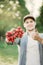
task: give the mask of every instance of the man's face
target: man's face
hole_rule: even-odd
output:
[[[24,23],[24,26],[26,30],[31,30],[35,28],[36,22],[34,20],[30,19],[26,19]]]

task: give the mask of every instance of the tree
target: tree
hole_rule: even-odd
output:
[[[40,9],[40,13],[39,20],[42,26],[43,26],[43,4]]]
[[[37,17],[36,22],[37,20],[37,26],[39,30],[43,32],[43,4],[40,8],[40,15],[41,16]]]
[[[12,28],[20,26],[23,28],[23,18],[26,14],[30,14],[29,13],[26,7],[25,6],[25,1],[23,0],[4,0],[5,1],[0,3],[1,8],[0,6],[0,13],[1,11],[0,16],[0,25],[1,25],[0,29],[0,33],[4,33],[4,35],[6,31],[10,30]],[[3,29],[1,31],[2,25],[3,27]],[[2,31],[4,30],[5,32]],[[3,6],[4,6],[4,7],[3,8]],[[3,24],[4,24],[5,25],[3,25]],[[6,27],[5,28],[5,26],[6,26]],[[3,34],[1,34],[1,35],[2,35]]]

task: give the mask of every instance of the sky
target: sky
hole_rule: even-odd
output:
[[[26,8],[31,12],[29,13],[35,17],[35,18],[39,16],[40,15],[40,11],[39,10],[42,4],[42,0],[25,0],[25,4]]]

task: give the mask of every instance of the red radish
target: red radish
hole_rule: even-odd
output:
[[[24,32],[21,27],[18,27],[18,28],[12,31],[8,31],[6,34],[7,43],[8,42],[15,42],[13,41],[17,38],[22,38],[22,37],[24,33]]]

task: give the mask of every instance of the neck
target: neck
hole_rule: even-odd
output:
[[[33,30],[26,30],[26,33],[27,31],[30,35],[32,32],[35,32],[35,29],[31,29]]]

